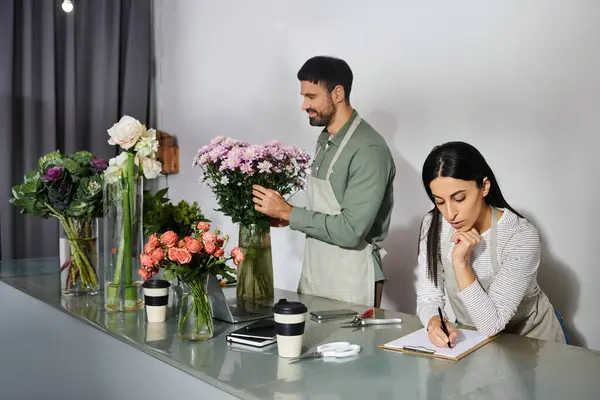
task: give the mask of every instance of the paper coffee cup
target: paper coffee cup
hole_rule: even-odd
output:
[[[278,356],[286,358],[291,358],[300,356],[302,352],[302,347],[304,336],[307,307],[303,304],[299,302],[289,302],[285,298],[278,301],[273,308],[277,340]]]
[[[166,315],[168,303],[168,296],[170,284],[167,280],[155,279],[157,280],[147,280],[143,283],[143,287],[147,320],[150,322],[164,322],[166,319]]]

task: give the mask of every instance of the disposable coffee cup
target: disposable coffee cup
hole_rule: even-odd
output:
[[[148,322],[163,322],[166,320],[166,316],[168,303],[168,296],[170,284],[168,281],[159,279],[154,280],[146,280],[143,285],[146,313]]]
[[[304,336],[307,307],[303,304],[299,302],[291,302],[284,298],[278,301],[273,308],[277,340],[278,356],[285,358],[292,358],[300,356],[302,352],[302,347]]]

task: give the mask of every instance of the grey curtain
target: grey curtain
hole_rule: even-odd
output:
[[[148,0],[95,0],[73,1],[74,11],[67,14],[61,8],[62,0],[1,0],[0,5],[0,186],[3,199],[0,209],[0,255],[2,260],[57,255],[58,225],[56,221],[21,215],[18,210],[8,203],[12,185],[20,182],[24,173],[34,168],[40,155],[58,149],[65,152],[88,150],[103,158],[113,157],[118,150],[107,144],[108,136],[106,130],[124,114],[134,116],[143,123],[151,123],[152,40],[151,8],[153,3]]]

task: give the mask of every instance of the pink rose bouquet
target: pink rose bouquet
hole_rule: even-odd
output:
[[[235,280],[231,275],[236,270],[226,264],[230,260],[237,266],[245,259],[241,250],[236,247],[228,254],[225,250],[229,237],[218,230],[210,231],[210,224],[206,222],[199,222],[193,226],[193,232],[191,236],[179,237],[176,232],[168,231],[159,235],[155,233],[150,236],[144,247],[144,253],[140,254],[140,267],[138,272],[142,279],[146,280],[151,278],[163,269],[165,279],[170,280],[176,277],[185,284],[186,291],[182,300],[182,304],[192,304],[188,307],[181,310],[179,317],[179,333],[181,338],[187,338],[182,333],[185,329],[186,322],[192,317],[195,322],[193,337],[198,335],[202,327],[210,327],[210,332],[212,337],[212,319],[210,305],[205,286],[207,282],[208,275],[219,275],[229,281]],[[191,301],[185,302],[190,295]]]
[[[165,278],[170,280],[176,277],[186,283],[200,279],[208,274],[219,275],[231,281],[235,279],[229,274],[236,271],[225,263],[231,260],[237,267],[244,259],[241,249],[236,247],[227,256],[224,250],[230,237],[217,230],[210,232],[210,223],[200,222],[193,228],[194,234],[180,239],[174,231],[167,231],[159,236],[155,233],[150,236],[144,247],[144,252],[140,256],[141,267],[138,271],[139,275],[145,280],[149,279],[158,273],[160,269],[164,270]]]

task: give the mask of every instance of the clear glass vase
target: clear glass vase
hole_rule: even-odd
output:
[[[111,332],[118,336],[123,337],[130,341],[140,343],[144,343],[147,323],[145,313],[141,312],[131,312],[123,313],[109,312],[99,313],[103,318],[99,322],[102,327],[102,323],[107,331]]]
[[[104,245],[105,310],[110,311],[135,311],[143,308],[143,296],[142,281],[138,271],[141,266],[139,259],[143,246],[142,212],[143,208],[143,180],[141,176],[136,176],[133,154],[128,152],[129,158],[122,177],[115,182],[104,182],[104,212],[103,223]]]
[[[207,340],[213,338],[213,323],[210,300],[206,290],[208,281],[208,274],[203,274],[201,278],[196,281],[187,281],[182,284],[183,294],[178,319],[178,335],[180,339],[194,341]]]
[[[264,230],[255,225],[245,225],[241,224],[239,230],[239,246],[244,255],[244,261],[238,266],[236,292],[237,297],[252,299],[257,298],[273,297],[274,293],[272,257],[270,233],[269,229]]]
[[[98,224],[96,218],[74,218],[60,217],[59,245],[60,279],[62,296],[76,296],[85,294],[96,295],[99,290],[99,275],[98,271],[99,263],[98,232]]]

